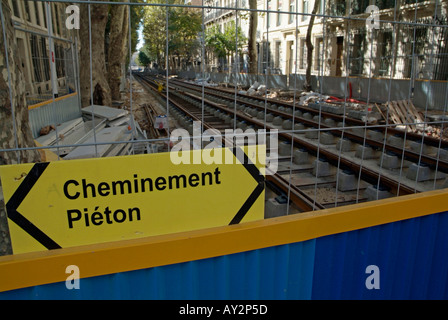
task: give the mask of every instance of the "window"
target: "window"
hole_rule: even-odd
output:
[[[47,28],[47,16],[46,5],[42,3],[42,7],[43,5],[42,9],[43,9],[42,11],[43,13],[44,27]]]
[[[390,31],[382,31],[381,33],[381,37],[382,41],[380,44],[380,50],[381,56],[379,74],[381,76],[385,76],[389,75],[392,55],[392,32]]]
[[[25,12],[26,12],[25,16],[26,20],[30,21],[31,23],[31,17],[29,4],[28,0],[25,0],[24,2]]]
[[[280,68],[280,64],[281,50],[281,43],[280,41],[276,41],[275,44],[275,55],[274,68]]]
[[[64,49],[62,45],[55,45],[55,59],[57,75],[58,78],[61,78],[65,76],[65,67],[64,60],[65,56],[64,53]]]
[[[42,56],[43,67],[44,75],[44,79],[45,81],[49,81],[50,79],[50,70],[48,53],[46,43],[46,39],[42,37],[40,40]]]
[[[39,25],[41,24],[40,19],[40,17],[38,7],[39,3],[37,2],[33,2],[34,4],[34,8],[36,20],[36,24]]]
[[[366,50],[367,43],[366,42],[366,33],[354,34],[354,40],[351,46],[351,53],[349,58],[350,60],[350,75],[362,75],[364,67],[364,54]]]
[[[289,11],[290,12],[289,17],[289,24],[290,24],[294,22],[295,14],[294,16],[295,10],[295,0],[290,0]]]
[[[58,11],[58,7],[55,3],[53,9],[53,13],[52,15],[54,18],[53,32],[58,34],[59,35],[61,34],[60,31],[59,16]]]
[[[315,62],[314,69],[316,70],[320,70],[321,68],[321,63],[323,60],[323,38],[316,38],[316,46],[315,44],[316,52],[316,60],[315,58],[316,64]]]
[[[37,37],[36,35],[31,35],[30,38],[31,55],[32,59],[34,75],[34,81],[37,82],[42,82],[41,59],[39,51],[39,47]]]
[[[407,4],[413,4],[423,2],[427,0],[404,0],[404,3]]]
[[[364,13],[367,7],[368,5],[369,7],[369,0],[356,0],[352,2],[352,14],[360,14]]]
[[[282,2],[279,0],[277,0],[277,26],[280,26],[281,24],[281,12],[280,14],[282,7]]]
[[[271,27],[272,14],[270,12],[267,16],[267,28]],[[272,6],[271,8],[271,0],[268,0],[268,11],[271,10]]]
[[[306,62],[307,58],[307,51],[306,40],[307,39],[303,38],[301,39],[300,40],[300,53],[299,68],[301,69],[305,69]]]
[[[18,1],[14,0],[12,0],[13,11],[14,15],[15,16],[19,18],[21,17],[20,14],[18,5]]]
[[[309,9],[309,0],[303,0],[302,3],[302,12],[304,13],[308,13]],[[310,17],[306,15],[302,15],[302,19],[300,20],[304,21],[307,21],[309,18]]]
[[[394,8],[395,6],[395,0],[376,0],[375,3],[378,7],[380,10],[385,9]]]

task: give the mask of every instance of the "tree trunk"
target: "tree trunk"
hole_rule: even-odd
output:
[[[309,91],[313,90],[312,89],[311,82],[311,73],[313,57],[312,55],[313,53],[314,45],[313,47],[311,36],[315,18],[315,14],[317,13],[319,6],[319,4],[320,0],[314,0],[314,4],[308,27],[306,36],[307,56],[307,63],[306,76],[304,86],[304,90]]]
[[[25,86],[24,71],[19,56],[16,39],[15,40],[11,10],[6,0],[2,0],[2,7],[4,16],[6,39],[3,38],[3,32],[0,32],[0,149],[11,149],[16,147],[16,143],[13,124],[12,110],[14,110],[15,122],[17,133],[17,146],[20,148],[35,147],[33,136],[29,126],[29,121],[28,108],[25,96]],[[36,149],[16,152],[0,152],[0,164],[9,164],[39,162],[41,159],[40,154]],[[9,68],[11,79],[11,87],[9,87],[9,78],[6,61],[6,55],[8,55]],[[5,52],[5,41],[7,45],[7,52]]]
[[[124,29],[127,27],[128,23],[127,14],[127,7],[123,5],[114,5],[111,7],[110,18],[110,42],[108,50],[108,77],[112,100],[121,100],[120,91],[120,87],[122,72],[122,64],[125,56],[126,46],[126,34]]]
[[[88,4],[80,4],[80,23],[82,27],[79,29],[81,46],[80,55],[80,62],[81,66],[80,77],[82,106],[84,107],[93,104],[110,106],[112,102],[110,88],[107,79],[107,74],[105,62],[105,30],[108,18],[108,14],[109,6],[102,4],[91,4],[91,40],[92,77],[93,97],[93,101],[91,101],[90,72],[90,56],[89,25]]]
[[[256,37],[258,24],[258,15],[257,11],[250,11],[249,22],[248,48],[249,56],[249,73],[258,74],[258,57]],[[255,10],[257,9],[257,0],[249,0],[249,8]]]

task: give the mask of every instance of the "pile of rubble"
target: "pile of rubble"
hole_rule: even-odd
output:
[[[147,146],[145,142],[132,143],[131,140],[147,140],[146,132],[142,130],[135,119],[127,110],[97,105],[92,105],[82,109],[82,116],[59,124],[55,126],[52,125],[42,128],[41,134],[36,140],[37,144],[43,146],[59,146],[61,147],[51,149],[55,154],[64,159],[80,159],[100,157],[106,157],[139,153],[145,153]]]

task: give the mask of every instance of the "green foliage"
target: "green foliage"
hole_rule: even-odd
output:
[[[144,51],[139,51],[138,58],[139,64],[143,66],[147,66],[151,63],[151,59],[148,57]]]
[[[145,42],[145,50],[149,58],[156,62],[160,65],[164,65],[167,41],[167,14],[168,16],[168,50],[169,56],[181,56],[188,59],[194,56],[200,47],[198,40],[198,35],[201,30],[201,25],[202,19],[200,11],[185,7],[179,7],[149,6],[144,8],[143,29],[143,35]],[[170,1],[170,3],[175,3],[179,1]],[[159,3],[167,3],[165,2],[158,2]]]
[[[225,58],[228,54],[235,53],[237,49],[239,53],[243,46],[247,41],[247,39],[242,32],[241,27],[235,28],[235,22],[231,21],[227,27],[225,28],[224,33],[221,32],[218,26],[214,26],[208,29],[207,30],[205,36],[205,44],[208,49],[213,51],[219,58]]]

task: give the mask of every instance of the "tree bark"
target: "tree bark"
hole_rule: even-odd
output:
[[[307,56],[307,62],[306,75],[305,82],[303,87],[305,91],[310,91],[312,90],[311,81],[311,73],[313,57],[312,55],[313,53],[314,45],[313,47],[311,36],[315,18],[315,14],[317,13],[319,6],[319,4],[320,0],[314,0],[314,4],[308,27],[306,36]]]
[[[17,133],[17,146],[20,148],[35,147],[34,139],[29,124],[28,106],[26,101],[24,71],[19,56],[17,44],[14,33],[11,10],[7,0],[1,0],[4,15],[6,39],[3,38],[3,32],[0,32],[0,149],[11,149],[16,147],[16,139],[14,134],[13,117],[13,111],[14,109],[15,122]],[[21,150],[23,151],[0,152],[0,164],[9,164],[39,162],[41,159],[40,153],[35,150]],[[6,54],[8,58],[10,76],[8,73],[6,59]],[[7,52],[5,52],[5,43],[6,41]],[[10,80],[11,88],[9,85]]]
[[[110,18],[110,42],[108,50],[108,77],[112,100],[121,100],[120,91],[120,87],[122,72],[122,64],[126,49],[126,44],[125,40],[127,39],[124,28],[128,25],[127,16],[127,7],[123,5],[114,5],[111,7]]]
[[[249,73],[258,74],[258,57],[256,37],[258,24],[258,11],[250,11],[249,22],[248,48],[249,56]],[[255,10],[257,9],[257,0],[249,0],[249,8]]]
[[[81,94],[82,108],[91,104],[106,105],[110,106],[112,102],[105,61],[105,30],[108,18],[109,5],[99,4],[91,4],[91,43],[92,75],[93,101],[91,101],[90,72],[90,59],[89,20],[88,8],[88,4],[80,4],[80,23],[81,27],[79,31],[81,47],[80,54],[80,61],[81,67],[80,76]]]

